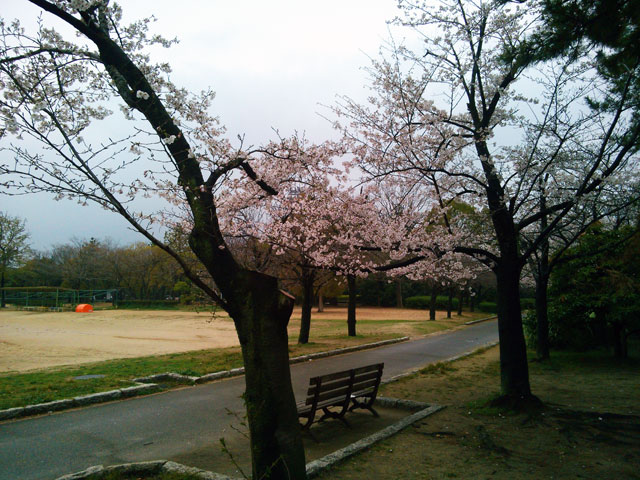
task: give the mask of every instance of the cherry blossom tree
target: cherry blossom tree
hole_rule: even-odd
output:
[[[616,99],[607,98],[607,82],[596,75],[591,57],[570,65],[560,60],[539,65],[535,71],[521,55],[505,58],[504,51],[518,51],[536,25],[536,2],[528,2],[526,10],[519,5],[502,5],[498,2],[479,2],[444,0],[437,2],[399,1],[404,16],[396,21],[412,29],[421,43],[414,48],[392,43],[382,59],[374,62],[371,70],[373,95],[367,105],[344,98],[335,110],[339,117],[336,126],[342,130],[366,176],[374,180],[390,176],[440,203],[444,214],[452,202],[461,200],[488,214],[489,231],[467,236],[452,251],[470,255],[490,268],[496,274],[500,343],[502,400],[517,405],[538,399],[531,394],[519,296],[520,275],[527,260],[580,205],[599,195],[605,185],[622,184],[637,173],[634,167],[640,132],[640,123],[632,112],[633,96],[629,90],[636,71],[629,70]],[[533,85],[526,77],[548,75],[554,68],[563,76],[562,89],[572,92],[567,103],[558,101],[559,96]],[[539,183],[552,171],[545,205],[537,194]],[[527,139],[535,139],[527,155],[515,154],[514,148]],[[606,98],[608,108],[595,110],[590,107]],[[537,127],[540,118],[548,118],[546,133]],[[457,227],[445,219],[445,223],[454,233]],[[544,228],[538,228],[541,218],[547,218]],[[522,242],[526,231],[529,242]]]
[[[258,161],[253,163],[254,171],[262,178],[269,173],[269,183],[280,192],[277,196],[257,195],[255,183],[245,179],[238,183],[226,205],[224,232],[239,238],[252,238],[268,247],[273,256],[295,265],[303,285],[303,305],[300,344],[308,341],[311,313],[311,300],[316,272],[322,269],[333,271],[346,278],[349,294],[347,329],[349,336],[356,336],[355,291],[357,277],[366,276],[373,272],[386,272],[389,276],[408,275],[457,281],[469,272],[469,266],[463,266],[453,254],[446,254],[457,236],[443,223],[440,203],[428,201],[423,197],[410,199],[402,187],[389,183],[371,183],[365,186],[353,185],[348,176],[334,167],[343,153],[342,146],[328,143],[321,145],[307,145],[304,140],[294,137],[286,141],[296,146],[299,156],[281,160],[279,177]],[[268,155],[261,158],[268,165]]]
[[[292,298],[280,291],[277,278],[241,266],[226,243],[217,210],[241,176],[254,182],[256,195],[274,195],[278,192],[268,184],[267,172],[256,173],[251,164],[256,155],[270,155],[275,171],[280,159],[297,155],[294,147],[281,141],[263,148],[235,147],[223,137],[224,129],[209,112],[213,93],[208,91],[196,96],[174,85],[169,79],[170,66],[152,63],[145,49],[154,45],[169,46],[174,42],[149,34],[149,19],[124,26],[120,7],[105,0],[29,0],[45,12],[35,31],[27,32],[17,21],[1,23],[0,63],[2,155],[0,167],[3,188],[31,192],[51,192],[59,198],[74,198],[83,203],[94,202],[120,215],[146,239],[172,256],[181,265],[186,277],[229,313],[235,324],[243,354],[246,386],[245,398],[250,434],[253,478],[306,478],[304,454],[289,371],[287,326],[293,306]],[[208,281],[168,243],[161,240],[153,227],[159,222],[176,223],[187,211],[190,220],[189,245],[208,275]],[[140,197],[154,197],[164,200],[169,207],[153,211],[145,208],[158,203],[140,202]]]

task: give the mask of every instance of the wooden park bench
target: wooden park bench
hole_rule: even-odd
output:
[[[311,378],[305,401],[297,404],[298,417],[306,420],[300,423],[303,429],[309,431],[310,426],[316,421],[321,421],[327,418],[339,419],[348,426],[348,422],[344,418],[346,413],[357,408],[362,408],[371,411],[374,416],[379,416],[373,407],[381,380],[384,364],[380,363]],[[320,409],[324,414],[316,420],[316,414]]]

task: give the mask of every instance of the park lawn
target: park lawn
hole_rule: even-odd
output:
[[[321,480],[352,480],[365,478],[418,480],[423,479],[438,479],[593,478],[640,478],[640,349],[636,343],[632,359],[621,361],[612,359],[609,352],[553,352],[549,363],[530,362],[531,388],[545,403],[543,410],[532,414],[515,413],[486,406],[499,390],[499,347],[493,347],[476,355],[452,363],[433,365],[412,376],[381,388],[381,395],[406,398],[446,405],[446,409],[418,423],[367,451],[343,463],[321,476]]]
[[[451,318],[446,318],[446,311],[436,311],[436,320],[428,321],[428,311],[408,309],[402,309],[367,307],[357,307],[357,337],[386,339],[407,336],[414,337],[430,334],[459,327],[470,321],[491,316],[492,314],[464,311],[460,317],[454,311]],[[349,346],[348,342],[353,341],[353,337],[347,337],[346,308],[330,307],[321,313],[313,311],[310,334],[310,342],[321,343],[332,348],[339,348],[343,346]],[[297,308],[294,312],[288,328],[291,343],[296,341],[300,328],[300,312]]]
[[[110,360],[63,367],[54,367],[26,372],[0,374],[0,409],[18,407],[69,398],[131,386],[133,378],[166,372],[173,372],[185,375],[197,376],[242,366],[240,347],[229,347],[133,358]],[[440,312],[436,321],[425,321],[426,312],[386,309],[362,309],[362,319],[358,321],[358,336],[347,337],[345,309],[329,309],[323,314],[314,314],[310,342],[304,346],[296,343],[299,326],[299,316],[292,318],[290,326],[290,357],[406,336],[414,336],[457,327],[470,319],[487,316],[481,313],[466,313],[459,317],[454,314],[451,319],[445,319],[445,312]],[[88,375],[105,375],[101,378],[81,379],[74,378]],[[385,315],[393,317],[394,313],[401,318],[376,318],[376,315]],[[166,389],[176,386],[175,382],[163,382]]]

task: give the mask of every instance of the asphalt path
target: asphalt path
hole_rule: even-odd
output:
[[[0,479],[22,480],[51,479],[95,465],[108,465],[162,459],[171,459],[208,448],[218,448],[218,438],[224,437],[229,425],[229,413],[234,412],[242,416],[243,406],[241,396],[244,390],[244,376],[231,379],[105,404],[0,424]],[[383,380],[423,366],[459,355],[498,339],[497,321],[487,321],[442,334],[368,350],[291,365],[293,387],[297,398],[304,398],[309,377],[373,363],[385,362]]]

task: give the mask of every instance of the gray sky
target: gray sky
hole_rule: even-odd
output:
[[[336,94],[362,99],[367,95],[365,74],[362,70],[377,53],[379,47],[389,36],[387,21],[398,13],[395,0],[326,0],[322,2],[302,0],[182,0],[178,9],[175,1],[161,0],[121,1],[126,20],[154,15],[157,20],[151,31],[169,38],[177,37],[181,42],[171,49],[154,51],[154,60],[169,61],[173,69],[172,79],[175,83],[196,91],[211,87],[217,94],[212,110],[227,127],[230,138],[245,133],[247,142],[255,145],[274,138],[273,127],[285,136],[304,131],[310,140],[318,142],[336,136],[329,124],[318,112],[328,113],[320,104],[333,104]],[[82,207],[71,201],[55,202],[46,194],[15,197],[0,196],[0,210],[26,219],[34,248],[43,250],[73,238],[108,237],[122,244],[143,240],[142,236],[129,230],[125,222],[116,215],[96,207]],[[3,19],[20,18],[25,25],[32,24],[39,11],[25,0],[0,0]],[[50,16],[42,14],[46,23]],[[398,29],[393,34],[398,39]]]

